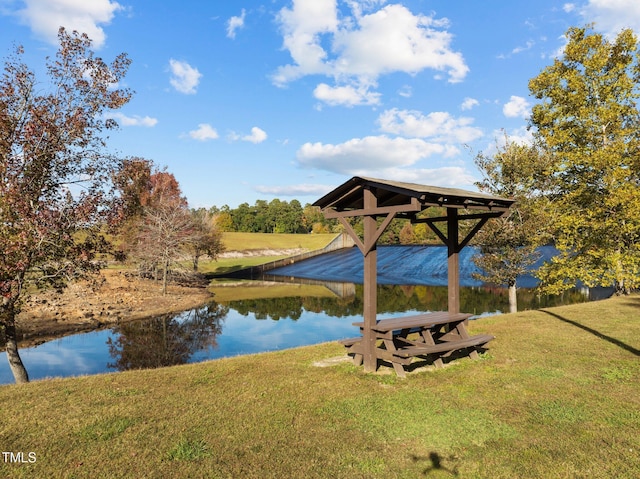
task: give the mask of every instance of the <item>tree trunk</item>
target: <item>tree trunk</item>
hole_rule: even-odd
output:
[[[509,313],[514,313],[518,311],[517,302],[517,293],[516,282],[509,282],[508,288],[509,308]]]
[[[168,261],[165,261],[163,265],[163,272],[162,291],[162,295],[165,296],[166,295],[167,287],[168,264]]]
[[[3,306],[0,315],[0,325],[4,326],[6,345],[6,351],[8,362],[16,383],[19,384],[29,382],[28,374],[19,354],[17,343],[17,334],[15,326],[15,313],[12,307]]]

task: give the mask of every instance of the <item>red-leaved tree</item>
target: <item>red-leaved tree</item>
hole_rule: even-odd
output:
[[[61,288],[69,281],[96,270],[95,252],[103,242],[100,231],[110,210],[107,184],[119,162],[106,151],[106,131],[118,125],[112,120],[106,119],[107,112],[121,107],[130,100],[131,91],[118,87],[131,64],[125,53],[118,56],[109,65],[91,51],[91,41],[85,34],[69,33],[61,28],[58,35],[60,45],[55,58],[47,58],[47,83],[37,82],[35,73],[22,61],[23,50],[20,46],[5,62],[3,75],[0,79],[0,242],[3,256],[0,265],[0,329],[4,334],[8,359],[16,382],[28,382],[28,375],[18,353],[15,321],[29,284],[50,285]]]

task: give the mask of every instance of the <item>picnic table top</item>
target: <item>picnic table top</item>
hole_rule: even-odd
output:
[[[401,329],[421,327],[426,327],[464,321],[471,317],[473,314],[463,313],[450,313],[446,311],[440,311],[408,316],[378,320],[373,328],[374,330],[383,332]],[[351,323],[355,326],[362,328],[364,327],[364,321]]]

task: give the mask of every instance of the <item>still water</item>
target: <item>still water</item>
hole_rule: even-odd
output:
[[[351,323],[363,320],[362,286],[354,283],[335,283],[297,280],[294,284],[279,284],[277,297],[268,297],[275,283],[249,282],[234,286],[231,296],[242,300],[212,302],[199,308],[181,313],[122,324],[112,328],[68,336],[30,348],[21,349],[20,353],[31,379],[85,375],[144,368],[153,368],[314,344],[354,336],[358,331]],[[378,310],[380,318],[415,314],[419,312],[445,310],[447,306],[447,288],[443,286],[409,285],[379,285],[378,290]],[[463,287],[461,291],[461,310],[479,315],[507,310],[506,291],[500,288],[482,287]],[[519,299],[521,310],[584,301],[588,298],[578,292],[572,292],[560,297],[539,299],[528,290],[520,290]],[[0,357],[0,384],[13,383],[13,378],[3,353]],[[223,297],[225,288],[220,288],[218,297]]]

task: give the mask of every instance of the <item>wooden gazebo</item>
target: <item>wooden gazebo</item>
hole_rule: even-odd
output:
[[[313,203],[321,208],[325,217],[338,219],[352,238],[364,256],[364,326],[362,330],[362,353],[365,371],[375,371],[377,367],[376,344],[377,338],[373,331],[377,317],[377,241],[394,218],[403,218],[415,223],[426,223],[448,248],[448,313],[460,313],[459,253],[490,218],[502,216],[513,204],[514,200],[464,190],[362,177],[354,177]],[[447,215],[434,218],[417,218],[418,213],[430,207],[444,207]],[[362,216],[364,224],[364,235],[361,239],[345,218]],[[460,221],[476,221],[475,225],[464,237],[460,237]],[[446,235],[435,225],[446,223]],[[384,219],[378,224],[378,218]]]

